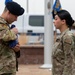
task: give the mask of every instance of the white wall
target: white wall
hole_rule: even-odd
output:
[[[44,4],[44,0],[29,0],[29,13],[34,13],[38,14],[41,13],[39,14],[44,14],[44,9],[45,5]]]
[[[5,4],[4,5],[5,1],[6,0],[0,0],[0,14],[2,14],[3,10],[4,10]]]

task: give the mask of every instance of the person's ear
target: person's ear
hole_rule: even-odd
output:
[[[62,24],[65,24],[67,22],[64,20],[62,20]]]
[[[10,11],[8,9],[7,13],[10,14]]]

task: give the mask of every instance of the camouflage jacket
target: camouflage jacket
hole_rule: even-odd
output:
[[[16,71],[16,62],[15,53],[13,49],[8,46],[9,41],[11,40],[15,40],[16,38],[16,34],[15,36],[14,32],[11,31],[8,24],[4,19],[0,17],[0,74],[7,73],[17,72]]]
[[[73,37],[73,33],[71,31],[70,32],[68,28],[67,30],[66,30],[57,38],[55,43],[53,47],[52,58],[52,64],[53,68],[52,66],[52,72],[53,74],[51,75],[75,75],[75,49],[73,49],[74,45],[74,41],[72,35]]]

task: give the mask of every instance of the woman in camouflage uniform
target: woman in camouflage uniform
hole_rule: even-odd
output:
[[[52,66],[53,64],[52,70],[52,74],[55,75],[75,75],[75,61],[74,48],[73,50],[74,45],[74,41],[72,35],[73,37],[73,34],[70,30],[74,22],[74,21],[71,16],[69,12],[65,10],[60,10],[60,11],[56,13],[54,21],[54,26],[55,24],[56,29],[59,29],[61,33],[61,35],[57,38],[55,43],[53,47],[52,58]]]

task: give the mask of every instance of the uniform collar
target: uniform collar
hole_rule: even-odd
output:
[[[66,30],[61,33],[60,37],[61,37],[66,34],[67,31],[68,33],[69,29],[68,27]]]
[[[61,35],[57,37],[56,41],[61,40],[61,39],[69,30],[69,28],[67,29],[61,33]]]
[[[9,25],[5,20],[5,19],[0,16],[0,23],[2,23],[8,25]]]

